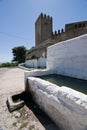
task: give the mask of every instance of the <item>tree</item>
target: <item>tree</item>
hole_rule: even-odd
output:
[[[16,62],[21,63],[25,62],[25,60],[26,48],[24,46],[20,46],[18,47],[14,47],[12,50],[12,51],[14,58],[13,56],[13,61],[18,61]]]

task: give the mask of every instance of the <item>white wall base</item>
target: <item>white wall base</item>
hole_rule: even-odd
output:
[[[25,66],[29,67],[30,68],[46,68],[46,58],[42,57],[38,59],[26,60],[25,62]]]

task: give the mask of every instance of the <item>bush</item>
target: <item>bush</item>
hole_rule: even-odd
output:
[[[7,63],[3,63],[0,65],[0,69],[2,67],[13,67],[19,65],[15,62],[14,64],[14,62],[10,63],[11,62],[5,62]]]

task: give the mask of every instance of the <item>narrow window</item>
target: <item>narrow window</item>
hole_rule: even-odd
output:
[[[77,28],[77,24],[75,24],[75,28]]]
[[[45,26],[46,25],[49,23],[45,22]]]
[[[81,23],[79,23],[78,25],[79,29],[81,27]]]
[[[85,23],[83,23],[83,27],[85,27]]]

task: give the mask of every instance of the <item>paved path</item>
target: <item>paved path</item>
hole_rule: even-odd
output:
[[[10,69],[6,68],[4,69],[0,69],[0,94],[6,94],[12,92],[21,90],[21,92],[24,88],[24,70],[17,68],[12,68]]]
[[[12,94],[14,94],[20,91],[23,91],[24,87],[24,81],[23,83],[24,79],[24,70],[20,70],[19,68],[10,68],[12,69],[7,68],[3,68],[3,70],[1,67],[0,72],[0,130],[14,130],[15,128],[14,129],[12,124],[17,120],[15,120],[15,116],[12,116],[12,114],[8,112],[8,110],[6,104],[7,97]]]
[[[26,105],[22,108],[18,110],[11,113],[9,112],[7,107],[6,102],[8,96],[14,94],[12,95],[22,92],[24,89],[24,72],[25,70],[17,68],[3,68],[5,69],[0,69],[0,130],[58,130],[58,129],[53,123],[48,120],[48,117],[47,119],[48,121],[42,124],[41,122],[36,116],[32,110],[34,109],[32,109],[27,107]]]

